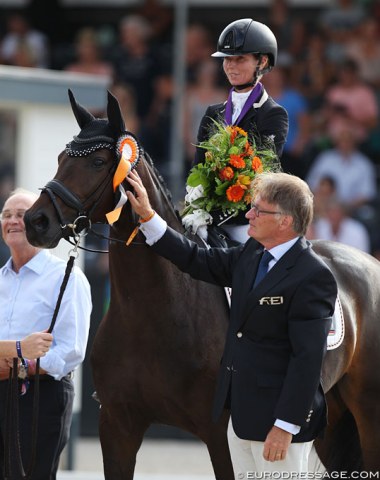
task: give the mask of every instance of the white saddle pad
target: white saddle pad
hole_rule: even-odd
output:
[[[338,295],[336,302],[334,314],[332,319],[332,323],[328,337],[327,342],[327,350],[332,350],[339,347],[342,343],[344,338],[345,332],[344,318],[343,313],[342,306]]]

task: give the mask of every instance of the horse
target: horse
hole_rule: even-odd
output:
[[[149,249],[139,232],[127,247],[126,243],[137,224],[137,219],[127,201],[119,219],[110,229],[109,256],[111,292],[109,308],[97,331],[90,356],[95,388],[101,404],[99,426],[105,478],[109,480],[132,480],[138,451],[147,428],[154,423],[172,425],[191,433],[207,445],[216,480],[234,479],[226,436],[228,412],[216,424],[211,421],[211,411],[217,373],[223,348],[228,320],[228,306],[223,289],[200,281],[195,281]],[[331,269],[337,280],[345,324],[345,336],[341,346],[327,352],[323,365],[322,380],[328,404],[328,426],[324,437],[316,442],[317,451],[328,471],[380,470],[380,409],[378,401],[380,390],[380,376],[377,370],[380,360],[380,326],[378,316],[380,304],[380,263],[372,257],[351,247],[332,242],[314,241],[313,247]],[[120,196],[113,187],[112,180],[119,161],[116,149],[108,144],[104,135],[94,137],[100,141],[95,147],[76,153],[67,148],[58,156],[58,168],[54,179],[47,184],[36,202],[24,215],[28,241],[34,245],[49,248],[55,247],[61,239],[76,238],[81,228],[90,228],[91,223],[105,223],[105,214],[113,209]],[[184,232],[181,220],[171,200],[169,192],[148,154],[141,149],[141,158],[136,168],[148,192],[153,208],[177,231]],[[79,135],[105,125],[108,133],[116,139],[126,131],[117,100],[108,93],[107,120],[95,118],[69,94],[72,108],[81,130]]]

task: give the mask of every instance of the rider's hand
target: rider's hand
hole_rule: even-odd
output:
[[[127,191],[126,193],[130,202],[132,207],[136,213],[142,219],[146,219],[152,216],[154,212],[150,204],[147,192],[136,170],[132,170],[127,177],[127,181],[131,184],[135,192],[135,196],[131,191]]]

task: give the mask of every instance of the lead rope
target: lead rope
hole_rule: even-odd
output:
[[[25,472],[22,459],[19,424],[19,410],[18,373],[18,358],[13,358],[13,367],[10,371],[8,386],[6,406],[5,436],[4,447],[5,460],[4,465],[4,475],[5,480],[16,480],[12,478],[12,452],[18,466],[20,477],[27,480],[31,478],[35,465],[37,450],[38,421],[39,415],[39,385],[40,377],[39,373],[40,367],[40,358],[37,359],[34,385],[33,410],[31,441],[31,454],[29,464],[26,472]],[[77,249],[79,245],[80,237],[75,234],[76,243],[74,249],[70,250],[69,255],[69,259],[67,263],[64,277],[61,285],[59,294],[49,329],[48,333],[52,332],[55,325],[63,297],[75,260],[78,255]]]

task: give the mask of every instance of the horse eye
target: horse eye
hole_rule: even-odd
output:
[[[100,157],[97,157],[93,159],[93,166],[97,167],[101,167],[105,164],[105,160],[104,159]]]

